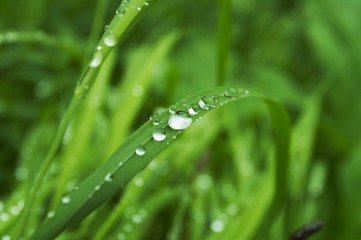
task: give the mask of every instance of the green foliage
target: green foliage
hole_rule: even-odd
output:
[[[169,0],[77,1],[73,2],[34,0],[14,1],[4,0],[0,9],[0,158],[0,234],[1,238],[51,239],[59,234],[58,239],[285,239],[302,226],[320,219],[326,226],[311,239],[357,239],[361,237],[357,187],[360,183],[360,135],[361,101],[360,88],[361,50],[360,40],[361,5],[358,0],[254,1],[223,0],[175,1]],[[193,124],[181,134],[167,126],[173,111],[187,111],[194,104],[201,112],[190,116]],[[215,98],[214,107],[225,104],[222,108],[200,109],[199,100],[208,96]],[[165,129],[166,139],[154,142],[152,135],[159,128]],[[134,150],[144,144],[147,153],[139,157]],[[252,89],[249,94],[232,89],[218,86],[231,86],[241,89]],[[287,114],[291,123],[288,127]]]

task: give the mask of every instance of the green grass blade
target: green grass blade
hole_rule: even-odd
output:
[[[182,130],[187,128],[192,122],[198,120],[206,113],[215,108],[238,99],[246,97],[255,97],[264,99],[270,110],[275,129],[276,150],[277,164],[279,169],[275,180],[279,188],[274,196],[274,201],[277,206],[282,205],[285,192],[285,170],[287,166],[289,134],[287,117],[283,114],[285,110],[276,102],[266,98],[258,94],[251,94],[247,91],[230,88],[216,88],[195,94],[183,99],[172,106],[169,111],[165,111],[154,116],[146,123],[130,136],[123,145],[118,148],[105,164],[100,167],[80,184],[78,189],[70,193],[62,199],[61,203],[51,218],[47,218],[43,225],[32,235],[31,239],[41,240],[42,239],[52,239],[69,227],[81,221],[88,215],[121,189],[174,139]],[[153,139],[154,133],[159,130],[164,131],[165,139],[157,137],[158,141]],[[135,152],[141,147],[143,151]]]

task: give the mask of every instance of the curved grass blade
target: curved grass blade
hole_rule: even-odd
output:
[[[269,108],[274,124],[276,148],[277,165],[281,165],[281,172],[277,172],[275,182],[280,188],[276,190],[274,197],[275,205],[280,206],[286,190],[286,169],[288,158],[288,151],[289,137],[288,120],[281,105],[275,101],[264,97],[262,95],[232,88],[216,88],[191,95],[171,106],[168,111],[161,112],[154,116],[127,139],[124,144],[120,146],[104,165],[103,165],[81,183],[78,188],[62,198],[62,202],[54,213],[50,215],[39,229],[32,235],[30,239],[42,240],[43,239],[52,239],[71,226],[81,221],[88,215],[121,189],[140,171],[148,165],[154,157],[158,155],[180,132],[190,126],[192,122],[198,120],[209,111],[225,104],[244,97],[256,97],[264,100]]]

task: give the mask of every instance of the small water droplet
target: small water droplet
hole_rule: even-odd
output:
[[[112,173],[108,173],[104,178],[104,179],[106,182],[110,182],[113,181],[113,174]]]
[[[224,91],[224,96],[230,98],[235,98],[238,94],[238,89],[231,87],[233,88],[229,88]]]
[[[61,201],[63,204],[67,204],[71,202],[71,198],[68,196],[64,196],[61,200]]]
[[[55,211],[50,211],[47,215],[48,218],[53,218],[55,215]]]
[[[102,52],[96,52],[93,56],[93,57],[89,65],[90,67],[95,68],[99,67],[101,65],[103,58],[102,54],[100,53]]]
[[[98,185],[94,187],[95,192],[96,191],[100,190],[101,186],[99,185]]]
[[[0,216],[0,220],[5,222],[9,220],[10,216],[9,218],[9,214],[4,212],[5,213],[1,213]]]
[[[117,40],[116,36],[112,33],[111,33],[104,38],[104,42],[106,46],[111,47],[115,46],[117,42]]]
[[[171,115],[168,122],[169,127],[170,127],[175,130],[181,130],[185,129],[190,126],[192,122],[192,118],[185,112],[180,111]]]
[[[160,120],[157,118],[156,118],[152,119],[152,121],[153,125],[158,126],[160,124]]]
[[[135,153],[139,156],[143,156],[146,152],[145,147],[143,146],[139,146],[135,151]]]
[[[218,219],[214,220],[211,224],[211,227],[212,231],[217,232],[222,232],[224,230],[225,224],[222,220]]]
[[[116,9],[116,14],[117,14],[119,18],[123,17],[125,13],[125,10],[123,9],[118,9],[117,11]]]
[[[141,7],[137,7],[137,10],[140,11],[141,11],[142,8]]]
[[[147,1],[145,1],[144,4],[145,6],[149,6],[149,2]]]
[[[141,223],[142,221],[142,216],[138,214],[132,216],[132,221],[137,224]]]
[[[168,110],[169,110],[170,113],[175,113],[175,112],[177,108],[177,106],[175,105],[171,105]]]
[[[98,51],[102,50],[102,46],[100,45],[99,44],[96,48],[97,52]]]
[[[134,179],[134,185],[138,187],[140,187],[144,185],[144,180],[142,178],[138,177]]]
[[[208,96],[204,97],[200,99],[198,104],[202,109],[206,110],[210,110],[215,108],[216,107],[215,103],[215,99],[211,96]]]
[[[199,109],[198,105],[192,105],[192,106],[188,108],[188,112],[190,115],[194,115],[198,114],[200,109]]]
[[[10,214],[14,215],[18,215],[20,213],[20,209],[16,206],[12,206],[12,208],[11,206],[9,210]]]
[[[125,226],[124,224],[123,230],[124,228],[124,232],[129,233],[133,231],[133,226],[130,224],[126,224]]]
[[[105,31],[108,29],[109,25],[105,25],[104,28]]]
[[[118,167],[120,167],[125,163],[123,162],[119,162],[118,165]]]
[[[166,139],[166,134],[164,129],[157,129],[153,134],[153,136],[152,134],[154,140],[157,141],[162,141]]]

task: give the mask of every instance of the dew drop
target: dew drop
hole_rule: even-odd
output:
[[[139,146],[135,151],[135,153],[139,156],[143,156],[146,152],[145,147],[143,146]]]
[[[138,214],[136,214],[132,216],[132,221],[137,224],[141,223],[142,221],[142,216]]]
[[[222,232],[224,229],[225,225],[223,221],[219,219],[214,220],[211,224],[211,227],[212,231],[217,232]]]
[[[194,115],[198,114],[200,109],[199,109],[198,105],[194,105],[188,108],[188,112],[190,115]]]
[[[118,167],[120,167],[125,163],[123,162],[119,162],[118,165]]]
[[[171,105],[168,110],[170,113],[175,113],[177,106],[175,105]]]
[[[4,212],[5,213],[1,213],[0,216],[0,220],[5,222],[8,221],[9,221],[10,217],[9,218],[9,214]]]
[[[142,8],[141,7],[137,7],[137,10],[140,11],[141,11]]]
[[[102,50],[102,46],[100,45],[99,44],[96,48],[97,52],[98,51]]]
[[[71,198],[68,196],[64,196],[61,200],[61,201],[63,204],[67,204],[71,202]]]
[[[134,181],[134,185],[138,187],[140,187],[144,185],[144,180],[142,178],[138,177],[139,178],[135,178]]]
[[[192,121],[188,113],[180,111],[171,115],[168,122],[169,127],[170,127],[175,130],[181,130],[185,129],[191,125]]]
[[[108,29],[109,25],[105,25],[104,28],[105,31]]]
[[[156,118],[152,119],[152,121],[153,125],[158,126],[160,124],[160,120],[157,118]]]
[[[201,108],[205,110],[210,110],[215,108],[216,107],[215,103],[215,99],[211,96],[207,96],[205,97],[204,97],[200,99],[198,104],[200,107]]]
[[[144,4],[145,6],[149,6],[149,2],[147,1],[145,1]]]
[[[94,189],[95,191],[99,191],[101,187],[102,186],[98,185],[94,187]]]
[[[162,141],[166,139],[166,134],[164,129],[157,129],[153,134],[153,136],[152,134],[154,140],[157,141]]]
[[[116,36],[112,33],[111,33],[104,38],[104,42],[106,46],[111,47],[115,46],[117,42],[117,40]]]
[[[119,18],[123,17],[125,13],[125,10],[124,9],[120,10],[118,10],[120,9],[116,10],[116,14],[117,14]]]
[[[228,98],[235,98],[238,94],[238,89],[231,87],[233,88],[229,88],[224,91],[224,96]]]
[[[2,240],[11,240],[11,237],[8,235],[3,235],[1,239]]]
[[[112,173],[108,173],[104,178],[104,179],[106,182],[110,182],[113,181],[113,174]]]
[[[55,215],[55,211],[50,211],[47,215],[48,218],[53,218]]]
[[[100,52],[96,52],[93,57],[89,65],[90,67],[95,68],[99,67],[102,62],[103,58],[102,54]]]
[[[9,212],[13,215],[18,215],[20,213],[20,209],[16,206],[12,206],[9,210]]]

